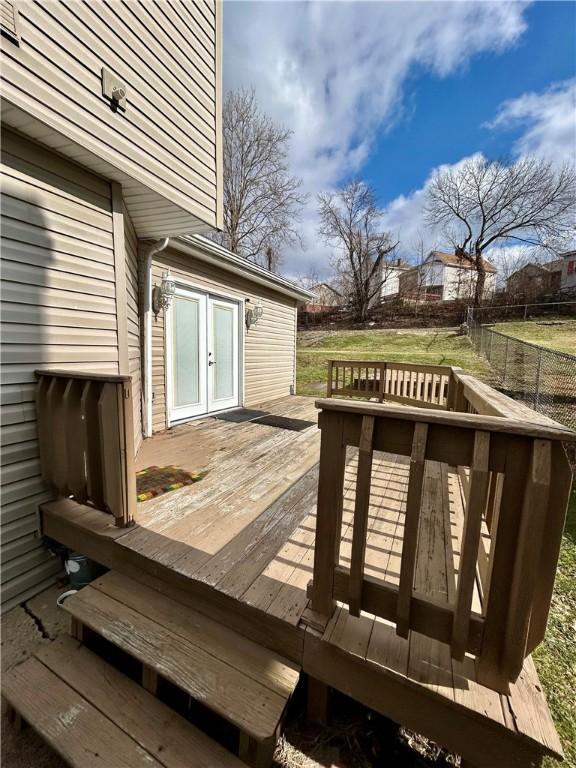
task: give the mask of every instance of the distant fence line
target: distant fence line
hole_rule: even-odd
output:
[[[553,350],[512,337],[485,324],[487,312],[482,308],[468,311],[468,321],[470,337],[475,349],[489,361],[495,385],[506,394],[569,427],[576,428],[576,355]],[[570,311],[570,304],[576,318],[576,302],[562,302],[562,315]],[[528,314],[524,308],[538,305],[518,305],[514,308],[521,314],[524,309],[524,318]]]

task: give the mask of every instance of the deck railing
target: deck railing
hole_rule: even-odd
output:
[[[340,396],[374,399],[405,403],[417,402],[420,406],[436,409],[446,409],[451,368],[439,365],[422,365],[381,361],[353,361],[329,360],[327,397]]]
[[[38,382],[36,400],[41,463],[43,480],[62,497],[71,497],[79,502],[110,513],[119,527],[132,524],[136,500],[131,382],[130,376],[87,374],[48,370],[37,372]]]
[[[456,369],[448,369],[451,382],[453,408],[482,410],[489,414],[445,412],[330,399],[317,401],[322,431],[314,572],[310,591],[313,611],[330,617],[337,601],[347,603],[352,616],[363,610],[396,623],[396,634],[406,638],[410,629],[449,645],[454,659],[462,660],[466,652],[476,656],[479,682],[506,693],[510,682],[517,679],[526,656],[542,641],[547,621],[571,481],[571,472],[561,441],[574,439],[576,434],[547,419],[545,424],[518,412],[515,405],[502,402],[498,393]],[[425,490],[425,462],[440,462],[459,469],[465,499],[454,599],[444,601],[415,589],[415,576]],[[408,457],[409,467],[399,577],[393,584],[365,574],[365,564],[374,451]],[[350,567],[341,565],[339,552],[348,446],[358,450]],[[473,595],[480,595],[481,609],[473,606]]]

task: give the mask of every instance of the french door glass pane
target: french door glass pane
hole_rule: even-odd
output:
[[[234,391],[234,323],[233,309],[216,304],[212,306],[213,318],[213,339],[214,351],[213,396],[214,400],[233,397]]]
[[[199,396],[199,304],[197,300],[179,297],[175,297],[173,303],[174,392],[174,405],[178,407],[198,403]]]

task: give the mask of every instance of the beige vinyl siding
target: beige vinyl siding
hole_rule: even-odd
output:
[[[129,215],[125,208],[124,214],[126,278],[127,331],[128,341],[128,371],[132,378],[132,385],[135,451],[138,451],[142,441],[142,409],[140,326],[138,304],[139,288],[138,265],[138,243],[135,231]]]
[[[54,580],[60,563],[45,551],[37,534],[37,504],[51,496],[41,481],[35,420],[35,369],[51,367],[118,373],[114,261],[110,189],[110,184],[44,149],[9,132],[3,134],[2,262],[1,307],[2,331],[1,441],[2,445],[2,600],[4,609],[25,599]]]
[[[59,151],[69,155],[66,138],[94,157],[100,158],[170,201],[164,210],[158,209],[158,201],[125,193],[133,220],[156,217],[179,231],[186,231],[184,212],[189,212],[188,229],[195,218],[210,226],[218,226],[221,219],[220,126],[220,102],[219,25],[215,23],[213,10],[191,2],[107,2],[88,3],[69,0],[56,3],[22,3],[20,15],[21,46],[3,42],[3,97],[9,103],[38,119],[65,137]],[[127,86],[127,108],[112,112],[108,99],[102,95],[102,66],[117,75]],[[87,157],[78,156],[74,159],[91,168]]]
[[[249,406],[288,395],[294,382],[295,362],[295,336],[296,304],[295,300],[230,272],[181,254],[169,248],[157,255],[153,261],[152,282],[157,285],[168,267],[174,277],[209,293],[240,300],[249,299],[254,305],[259,300],[263,307],[263,318],[248,330],[244,329],[244,377],[240,379],[244,405]],[[153,431],[166,429],[166,386],[164,316],[162,311],[153,321],[152,339]]]

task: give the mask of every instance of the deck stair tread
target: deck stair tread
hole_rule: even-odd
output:
[[[66,601],[65,608],[76,619],[137,659],[240,729],[258,742],[273,738],[288,701],[299,681],[300,667],[225,627],[221,624],[117,572],[111,571]]]
[[[2,692],[6,700],[63,759],[74,768],[152,768],[188,768],[192,754],[196,768],[242,768],[240,760],[134,682],[72,638],[63,637],[48,645],[41,645],[33,656],[3,675]]]

